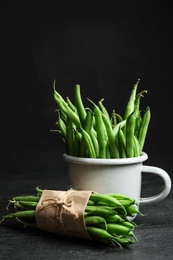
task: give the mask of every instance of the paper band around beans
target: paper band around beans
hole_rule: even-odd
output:
[[[92,191],[79,191],[70,189],[69,191],[44,190],[39,202],[36,208],[36,221],[38,228],[47,231],[59,234],[59,235],[63,235],[77,237],[87,239],[91,239],[88,233],[86,228],[83,214],[89,198]]]

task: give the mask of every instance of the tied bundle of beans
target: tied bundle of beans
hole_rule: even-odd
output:
[[[68,98],[65,100],[55,88],[55,80],[53,87],[54,99],[58,108],[56,109],[58,116],[57,122],[55,123],[58,129],[50,130],[58,133],[59,136],[63,141],[65,145],[67,154],[80,157],[99,158],[127,158],[140,156],[143,150],[144,144],[145,142],[151,115],[150,107],[147,107],[143,113],[140,107],[140,102],[142,95],[148,91],[144,90],[137,94],[138,85],[140,80],[138,80],[132,90],[124,112],[123,116],[119,115],[113,108],[113,112],[109,114],[106,108],[103,104],[103,98],[96,104],[89,99],[90,104],[94,105],[93,109],[84,106],[81,94],[80,84],[75,85],[74,92],[74,103]]]
[[[129,245],[134,243],[138,241],[134,233],[134,229],[138,226],[134,222],[130,221],[128,217],[135,216],[133,215],[141,214],[134,199],[125,196],[120,194],[101,194],[93,192],[90,192],[82,213],[82,217],[87,236],[83,237],[90,239],[94,241],[98,241],[106,244],[115,246],[116,245],[120,246],[120,247]],[[1,223],[4,220],[15,219],[22,223],[25,226],[27,226],[39,228],[36,217],[36,212],[38,204],[42,197],[44,191],[38,187],[36,187],[37,195],[21,196],[17,196],[10,200],[7,207],[8,210],[11,204],[12,204],[15,211],[2,217]],[[74,228],[77,230],[69,235],[74,237],[76,233],[78,237],[82,237],[81,233],[81,227],[77,218],[77,215],[74,211],[75,220],[77,224]],[[63,215],[55,218],[57,222],[62,216],[63,227],[68,226],[65,222],[70,215],[68,211],[63,221]],[[47,200],[46,208],[49,207],[53,200],[49,197]],[[45,223],[53,224],[54,218],[53,216],[49,223],[47,220],[43,225],[43,230]],[[46,230],[54,233],[54,227],[52,229],[48,226]],[[71,220],[69,220],[70,226],[73,226]],[[62,234],[60,231],[56,231],[55,233]],[[79,194],[83,191],[78,191],[77,195]],[[78,203],[80,204],[79,196],[78,197]],[[45,215],[48,215],[46,211]],[[57,209],[60,211],[60,208]]]

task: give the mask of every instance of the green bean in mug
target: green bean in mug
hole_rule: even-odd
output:
[[[58,116],[56,124],[59,130],[51,130],[56,132],[62,140],[67,151],[63,154],[63,159],[67,162],[68,168],[68,176],[69,188],[73,188],[81,190],[93,190],[99,193],[123,194],[136,200],[139,207],[131,210],[138,210],[141,205],[151,205],[159,202],[165,199],[171,191],[171,180],[168,174],[165,170],[155,166],[144,165],[144,161],[148,160],[148,155],[145,151],[145,146],[146,138],[151,117],[151,110],[149,106],[142,110],[141,99],[148,90],[137,92],[140,80],[139,78],[132,89],[126,104],[123,115],[120,115],[114,108],[111,114],[103,103],[104,98],[99,99],[97,103],[88,98],[87,100],[92,107],[85,107],[82,98],[80,85],[76,84],[74,88],[74,93],[75,99],[73,104],[69,99],[65,100],[55,88],[55,80],[53,86],[54,99],[57,106]],[[141,197],[142,191],[142,176],[147,173],[157,175],[162,179],[164,184],[161,193],[145,198]],[[117,106],[114,102],[113,106]],[[153,182],[151,185],[155,185]]]

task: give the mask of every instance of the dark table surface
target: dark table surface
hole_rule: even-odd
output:
[[[37,229],[29,228],[24,228],[20,223],[13,221],[3,221],[0,226],[0,259],[4,260],[15,259],[28,259],[32,260],[37,259],[85,259],[116,259],[120,260],[131,259],[155,259],[159,260],[166,259],[173,259],[173,208],[172,204],[173,198],[173,193],[171,189],[170,194],[162,201],[151,206],[146,206],[141,208],[142,213],[147,214],[143,216],[138,215],[135,220],[135,224],[144,224],[135,229],[135,234],[138,238],[138,242],[126,248],[113,247],[95,243],[91,241],[74,238],[62,238],[57,235],[45,232]],[[8,200],[14,196],[21,195],[35,194],[35,187],[39,185],[43,189],[67,190],[68,186],[66,165],[62,158],[61,152],[53,151],[23,151],[10,154],[5,154],[1,157],[0,164],[0,174],[1,178],[0,185],[0,215],[2,216],[7,213],[6,207]],[[143,184],[142,195],[147,196],[157,193],[162,187],[162,182],[160,179],[150,175],[143,179]],[[172,171],[171,158],[160,156],[159,160],[151,156],[151,163],[164,168],[169,174],[171,178]]]

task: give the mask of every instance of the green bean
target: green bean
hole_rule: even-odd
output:
[[[89,144],[87,143],[88,141],[86,138],[85,134],[83,132],[82,137],[82,139],[80,144],[79,145],[80,157],[87,158],[92,156],[90,155],[89,154],[89,149],[88,151],[89,147]]]
[[[102,216],[91,216],[87,215],[89,216],[85,216],[85,224],[88,228],[88,226],[93,226],[100,227],[106,230],[107,228],[107,224],[105,220]]]
[[[109,160],[112,156],[111,157],[111,152],[109,142],[107,139],[106,146],[106,158],[108,159],[109,157]]]
[[[137,82],[134,86],[131,92],[131,94],[126,106],[126,108],[124,114],[124,119],[127,119],[133,112],[134,114],[135,106],[136,94],[139,81],[141,80],[139,78]],[[127,134],[126,136],[126,130],[127,126],[125,126],[123,130],[126,138]]]
[[[135,125],[135,121],[136,119],[134,115],[134,111],[127,119],[126,126],[126,154],[128,158],[133,157],[134,157],[134,139],[133,135],[134,137]]]
[[[93,112],[90,108],[86,108],[86,112],[87,114],[85,120],[83,124],[83,129],[90,135],[92,143],[93,143],[94,149],[95,150],[96,158],[99,156],[99,147],[97,139],[96,132],[94,128],[94,117]]]
[[[107,139],[105,125],[104,125],[100,110],[99,111],[98,107],[94,107],[95,118],[96,126],[97,138],[99,146],[99,158],[106,158],[106,145]]]
[[[125,245],[123,246],[133,244],[135,241],[127,237],[121,237],[123,236],[120,237],[116,236],[115,239],[117,242],[118,243],[120,244],[118,245],[122,245],[120,246]]]
[[[69,97],[66,97],[67,102],[68,106],[72,109],[71,110],[77,114],[77,111],[76,107],[71,101]]]
[[[85,224],[87,225],[91,225],[103,223],[106,223],[105,219],[103,217],[99,216],[86,216],[85,219]]]
[[[62,134],[62,137],[66,139],[66,125],[62,119],[60,115],[60,113],[58,110],[58,120],[57,125],[59,128]]]
[[[91,130],[91,133],[90,134],[91,138],[94,148],[96,156],[97,159],[99,156],[99,146],[97,138],[96,133],[93,127]]]
[[[20,204],[22,206],[26,209],[34,209],[32,210],[36,209],[36,207],[38,203],[38,202],[33,201],[29,201],[23,200],[25,201],[20,200],[22,201],[17,201],[19,205]]]
[[[23,196],[19,196],[13,197],[13,200],[16,201],[25,201],[34,202],[38,202],[40,200],[40,196],[36,196],[28,195],[29,196],[25,195]]]
[[[100,223],[93,225],[88,225],[85,227],[91,227],[89,226],[94,227],[100,228],[106,230],[107,230],[107,223],[106,222],[104,223]]]
[[[144,145],[144,144],[146,137],[148,129],[149,123],[151,118],[151,114],[150,107],[147,107],[144,114],[141,126],[139,133],[139,137],[138,137],[140,148],[140,153],[142,152]]]
[[[144,90],[142,91],[136,95],[134,102],[134,113],[135,117],[138,117],[140,114],[140,100],[142,96],[143,98],[143,93],[148,91],[146,90]]]
[[[112,128],[111,123],[108,117],[106,116],[104,115],[106,114],[102,114],[103,122],[104,122],[107,133],[109,146],[110,148],[110,154],[111,158],[119,158],[119,152],[115,142],[115,138]]]
[[[136,214],[140,214],[140,215],[144,216],[139,210],[139,208],[135,205],[131,205],[126,208],[127,214],[127,215],[132,216]]]
[[[87,136],[86,138],[87,133],[88,134],[84,129],[82,130],[81,131],[81,136],[82,136],[80,144],[79,142],[80,152],[80,157],[90,157],[88,150],[89,148],[90,150],[90,144],[92,145],[92,140],[90,140],[92,139],[88,140],[87,137],[90,138]],[[90,142],[89,144],[88,141]],[[93,149],[94,151],[94,148]]]
[[[128,199],[122,199],[117,201],[122,204],[125,208],[133,204],[136,204],[136,201],[133,199],[128,198],[130,199],[126,200]]]
[[[125,141],[126,143],[124,133],[122,129],[120,128],[118,132],[118,148],[120,156],[120,158],[126,158],[126,145]]]
[[[107,223],[107,231],[112,235],[117,237],[118,236],[131,236],[135,239],[136,243],[138,241],[133,231],[134,227],[133,225],[132,225],[128,227],[124,225],[117,223]]]
[[[58,108],[62,110],[70,119],[77,127],[80,126],[81,123],[80,122],[78,115],[70,108],[66,102],[55,89],[54,87],[54,99],[56,103],[58,106]]]
[[[61,106],[63,108],[62,111],[64,111],[66,115],[66,112],[67,106],[70,110],[70,106],[69,108],[68,105],[62,96],[56,91],[55,86],[53,88],[54,94],[53,92],[54,95],[53,96],[55,101],[59,107],[57,107],[61,109]]]
[[[54,99],[55,97],[58,98],[64,105],[66,103],[62,96],[56,91],[56,82],[54,79],[53,85]]]
[[[134,140],[134,157],[136,157],[140,156],[141,152],[140,149],[140,145],[138,140],[136,136],[135,135],[133,136]]]
[[[134,115],[136,118],[135,133],[135,135],[138,139],[138,132],[140,128],[142,120],[141,115],[140,104],[140,100],[142,96],[143,98],[143,93],[146,92],[147,94],[147,90],[144,90],[142,91],[136,95],[136,97],[134,103]]]
[[[85,122],[86,114],[87,114],[84,107],[81,95],[80,85],[78,84],[76,84],[75,87],[75,103],[76,107],[79,117],[80,121],[83,127],[84,120]]]
[[[128,227],[118,223],[107,223],[107,231],[112,235],[125,235],[123,236],[129,235],[129,234],[131,230],[132,229]]]
[[[89,99],[88,99],[94,106],[95,123],[96,124],[95,128],[96,128],[98,144],[99,144],[99,158],[106,158],[106,147],[107,135],[104,123],[103,121],[101,112],[98,106],[93,102]]]
[[[99,241],[106,244],[110,244],[115,246],[115,244],[119,244],[118,245],[121,249],[122,247],[121,245],[115,237],[110,234],[105,230],[101,228],[93,227],[91,227],[91,226],[87,228],[87,230],[89,234],[93,240]]]
[[[89,157],[94,158],[96,158],[96,154],[93,143],[92,144],[92,140],[89,134],[83,129],[82,128],[81,126],[80,129],[81,133],[83,136],[84,140],[85,140],[88,151]]]
[[[67,150],[68,154],[73,156],[75,155],[74,146],[74,131],[73,129],[71,119],[70,121],[69,117],[67,117],[66,126],[66,134]]]
[[[74,148],[75,156],[76,156],[80,157],[81,155],[81,147],[82,135],[79,131],[74,129]]]
[[[90,236],[95,240],[95,239],[99,241],[103,239],[105,240],[106,239],[108,241],[110,241],[114,239],[114,237],[104,229],[99,228],[95,227],[93,227],[89,226],[88,228],[87,226],[87,230]]]
[[[24,211],[19,211],[3,216],[3,219],[7,219],[18,218],[31,218],[33,217],[34,219],[35,215],[35,210],[26,210]]]
[[[96,205],[105,206],[103,205],[107,206],[106,205],[110,207],[113,207],[119,214],[126,215],[127,213],[125,207],[115,198],[111,197],[106,194],[91,194],[90,199],[94,201],[96,201],[94,202],[98,204]]]
[[[94,193],[90,195],[90,201],[92,201],[96,204],[103,205],[108,205],[113,207],[117,205],[121,205],[126,208],[127,207],[133,204],[136,205],[138,204],[134,198],[130,198],[124,195],[120,194],[114,194],[110,193],[106,194],[100,194]]]
[[[91,214],[90,215],[94,214],[95,215],[101,216],[103,217],[109,215],[115,215],[115,211],[109,207],[96,206],[89,206],[87,205],[85,209],[85,211],[87,214],[87,215]]]
[[[126,122],[128,120],[124,120],[118,123],[117,124],[113,129],[114,136],[116,136],[118,133],[120,128],[121,130],[124,126],[125,128]]]
[[[135,131],[135,135],[138,140],[139,137],[139,133],[142,123],[142,119],[140,113],[136,118]]]
[[[95,205],[95,202],[89,199],[87,203],[88,206],[90,206],[93,205],[91,206]]]
[[[133,114],[134,108],[134,103],[135,101],[137,88],[140,80],[139,78],[136,84],[135,84],[133,88],[129,99],[127,103],[124,115],[124,119],[127,119],[132,112]]]
[[[121,221],[121,225],[125,226],[132,230],[134,229],[136,225],[135,226],[132,222],[126,221]]]
[[[86,116],[83,122],[83,128],[87,133],[91,134],[91,130],[93,125],[93,113],[91,109],[89,108],[87,108],[86,111]]]
[[[108,205],[109,206],[115,207],[117,206],[121,206],[123,207],[121,203],[114,197],[111,196],[107,194],[93,193],[90,196],[90,200],[94,201],[96,203],[102,202]]]
[[[130,201],[134,199],[132,198],[131,198],[123,194],[115,193],[107,193],[107,195],[117,199],[118,200],[130,200]]]
[[[79,157],[81,156],[81,145],[77,137],[76,136],[75,134],[74,139],[74,156]]]
[[[82,140],[82,133],[78,131],[80,130],[75,130],[74,133],[75,131],[75,136],[76,138],[79,142],[79,144]]]

